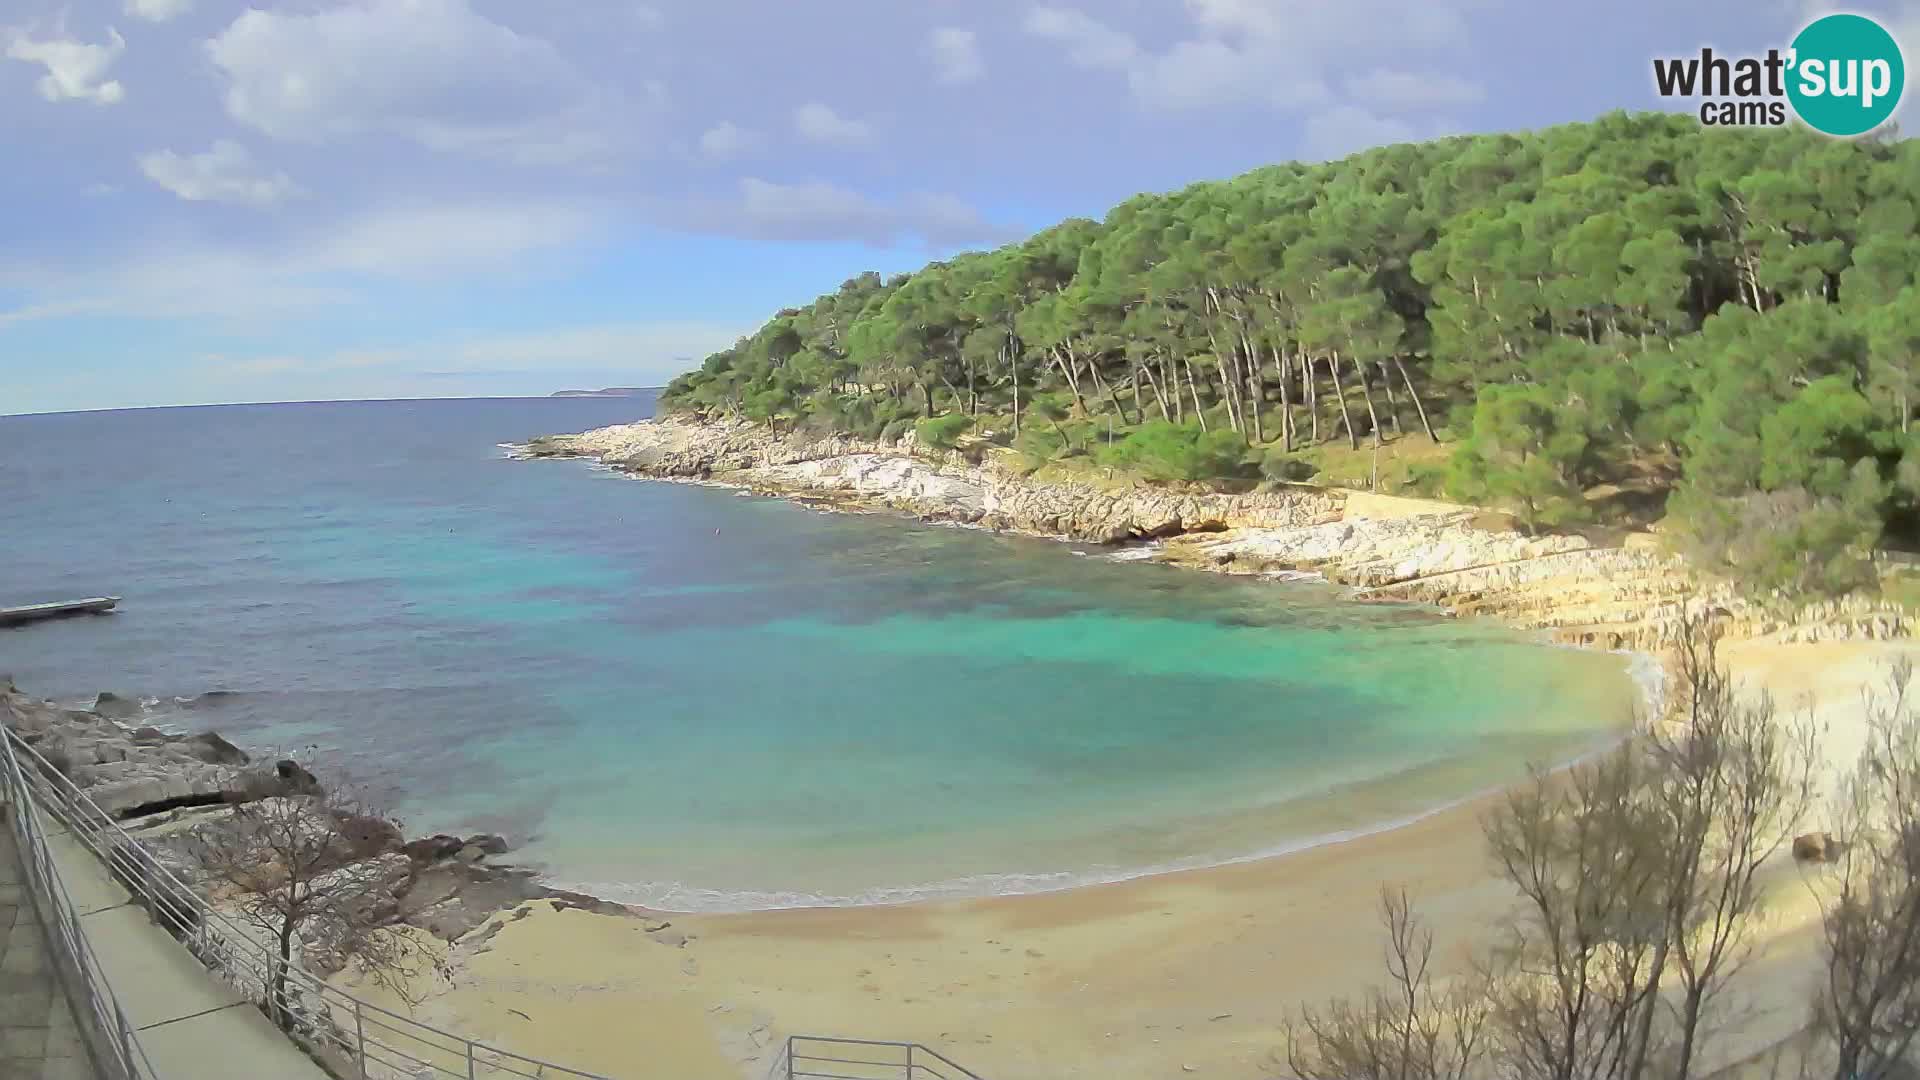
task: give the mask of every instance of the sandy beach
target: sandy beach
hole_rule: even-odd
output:
[[[1261,861],[1042,895],[881,907],[662,916],[671,926],[533,902],[465,940],[451,952],[453,980],[420,984],[429,995],[418,1014],[518,1051],[616,1075],[647,1073],[706,1080],[758,1075],[785,1034],[822,1034],[923,1042],[997,1080],[1079,1077],[1202,1075],[1246,1080],[1270,1075],[1282,1021],[1297,1004],[1365,989],[1380,972],[1381,939],[1375,916],[1381,886],[1405,887],[1436,930],[1441,964],[1457,970],[1472,942],[1511,899],[1487,869],[1477,820],[1491,799],[1480,799],[1398,829]],[[1829,769],[1851,762],[1865,730],[1859,693],[1894,656],[1920,654],[1920,646],[1888,643],[1779,644],[1729,643],[1724,653],[1746,690],[1770,692],[1784,710],[1811,707]],[[1784,854],[1772,872],[1774,899],[1745,1017],[1707,1053],[1719,1062],[1739,1061],[1778,1040],[1799,1023],[1817,939],[1816,906],[1797,869]]]

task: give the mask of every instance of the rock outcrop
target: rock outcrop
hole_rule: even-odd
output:
[[[298,762],[288,759],[254,762],[245,751],[214,732],[179,735],[127,724],[146,714],[134,699],[103,693],[91,709],[70,709],[29,696],[0,675],[0,718],[39,758],[22,754],[24,768],[51,770],[120,820],[133,837],[190,884],[200,878],[188,838],[221,825],[218,815],[234,804],[322,795],[321,782]],[[506,838],[486,832],[463,837],[441,834],[409,840],[389,820],[373,816],[337,815],[338,871],[377,878],[381,918],[416,926],[452,942],[488,921],[496,913],[536,899],[618,913],[629,909],[539,884],[535,870],[489,862],[511,850]],[[330,942],[303,941],[304,961],[323,975],[337,969],[341,959]],[[98,710],[100,700],[107,702],[109,716]]]
[[[1354,588],[1357,600],[1427,604],[1458,615],[1486,615],[1518,627],[1543,630],[1563,643],[1612,649],[1655,650],[1669,642],[1687,615],[1711,611],[1732,636],[1804,641],[1912,636],[1912,617],[1870,598],[1803,608],[1782,615],[1696,574],[1645,534],[1524,534],[1500,516],[1465,507],[1305,486],[1242,494],[1173,491],[1140,486],[1112,490],[1085,483],[1038,481],[997,464],[995,457],[915,447],[911,436],[896,444],[838,436],[777,435],[761,425],[668,418],[536,439],[521,450],[526,457],[589,457],[632,475],[709,482],[840,506],[897,510],[923,518],[1085,542],[1116,544],[1162,541],[1149,554],[1153,559],[1220,572],[1251,574],[1311,573]]]

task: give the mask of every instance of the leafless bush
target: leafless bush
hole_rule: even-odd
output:
[[[1749,956],[1762,893],[1755,880],[1761,867],[1790,843],[1813,798],[1813,732],[1808,722],[1780,723],[1770,700],[1736,701],[1712,623],[1696,618],[1682,625],[1677,666],[1683,725],[1676,730],[1654,725],[1603,756],[1557,773],[1540,771],[1508,793],[1483,822],[1488,853],[1519,899],[1480,957],[1472,1011],[1448,1022],[1449,1005],[1435,1000],[1426,973],[1431,940],[1412,919],[1403,896],[1385,905],[1391,992],[1305,1014],[1289,1031],[1289,1066],[1303,1080],[1460,1079],[1470,1073],[1522,1080],[1685,1080],[1696,1071],[1703,1037],[1729,1003],[1728,987]]]
[[[393,923],[393,868],[377,855],[401,834],[398,825],[385,815],[370,810],[332,784],[305,795],[269,797],[236,805],[227,815],[198,829],[191,853],[210,880],[225,886],[226,899],[243,918],[272,937],[278,952],[265,988],[267,1011],[283,1027],[293,1023],[287,986],[296,940],[348,963],[404,997],[416,969],[416,949]]]
[[[1288,1025],[1286,1059],[1293,1074],[1306,1080],[1463,1080],[1479,1056],[1486,1015],[1486,996],[1477,986],[1436,990],[1432,974],[1433,935],[1412,910],[1405,891],[1382,890],[1381,919],[1388,933],[1387,986],[1356,1000],[1335,1000],[1323,1010],[1305,1009]]]
[[[1909,1057],[1920,1022],[1920,718],[1908,697],[1913,664],[1903,659],[1890,668],[1884,689],[1864,696],[1871,731],[1855,772],[1842,784],[1837,817],[1844,841],[1832,873],[1815,886],[1829,892],[1823,922],[1828,964],[1814,998],[1814,1031],[1831,1042],[1835,1080],[1877,1080],[1895,1073]]]

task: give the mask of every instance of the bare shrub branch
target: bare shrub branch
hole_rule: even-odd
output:
[[[397,823],[332,785],[321,785],[315,794],[271,797],[236,805],[228,815],[198,828],[190,852],[209,878],[226,886],[223,902],[274,940],[277,956],[265,988],[268,1014],[284,1027],[293,1021],[287,984],[297,945],[311,965],[327,971],[351,965],[410,1002],[409,980],[417,974],[414,943],[394,924],[396,878],[405,880],[406,858],[390,854],[401,834]]]

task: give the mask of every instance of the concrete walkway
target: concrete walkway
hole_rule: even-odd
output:
[[[0,825],[0,1080],[96,1080],[96,1075],[77,1034],[70,1008],[49,964],[48,945],[29,897],[25,893],[21,865],[12,831]]]
[[[288,1039],[251,1002],[207,971],[181,944],[157,924],[106,871],[98,859],[64,832],[52,832],[48,843],[86,935],[159,1080],[328,1080],[327,1074]]]

